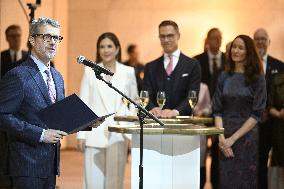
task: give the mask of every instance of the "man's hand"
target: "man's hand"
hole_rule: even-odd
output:
[[[178,115],[177,111],[168,109],[165,109],[161,111],[161,117],[164,118],[172,118],[177,116]]]
[[[65,132],[59,130],[47,129],[49,130],[45,130],[43,138],[43,142],[46,143],[56,143],[60,141],[60,139],[64,138],[63,137],[63,136],[67,136],[68,134]]]
[[[161,108],[157,107],[156,107],[152,109],[151,108],[150,113],[151,113],[155,116],[157,117],[161,117],[161,110],[162,112]]]
[[[80,152],[84,153],[85,149],[86,140],[84,139],[78,139],[77,144],[77,148]]]

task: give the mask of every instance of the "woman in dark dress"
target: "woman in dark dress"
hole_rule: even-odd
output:
[[[213,98],[213,113],[215,120],[215,127],[224,127],[224,134],[219,136],[219,147],[221,154],[219,157],[220,183],[220,189],[257,189],[257,172],[258,164],[257,160],[258,138],[258,130],[257,125],[265,108],[266,102],[266,88],[262,65],[261,61],[255,48],[253,40],[249,36],[243,35],[238,35],[233,41],[229,53],[228,61],[226,67],[226,71],[221,74],[219,78],[216,91]]]

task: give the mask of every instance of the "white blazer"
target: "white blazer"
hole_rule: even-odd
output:
[[[97,79],[93,70],[89,67],[85,67],[84,75],[81,82],[80,97],[95,113],[99,116],[115,112],[115,115],[135,115],[135,108],[131,105],[129,110],[122,100],[122,96],[117,93],[112,89],[108,87],[105,83]],[[98,128],[93,128],[92,131],[82,131],[77,133],[77,139],[86,139],[86,146],[104,148],[116,142],[126,140],[125,135],[117,133],[112,133],[108,132],[108,126],[120,124],[112,119],[115,116],[111,116],[104,121]],[[112,78],[111,83],[117,88],[133,100],[137,99],[138,97],[137,87],[134,68],[124,65],[120,63],[116,62],[116,70]],[[101,63],[98,65],[103,66],[103,64]]]

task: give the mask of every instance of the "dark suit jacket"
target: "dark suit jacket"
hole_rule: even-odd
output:
[[[6,74],[0,83],[0,130],[7,132],[8,136],[9,152],[9,174],[12,176],[17,176],[40,177],[45,178],[55,173],[59,174],[59,146],[57,145],[41,143],[39,142],[43,129],[48,129],[46,125],[41,122],[36,115],[38,111],[52,104],[48,94],[48,89],[38,68],[31,58],[28,58],[27,60]],[[50,69],[55,83],[57,97],[57,101],[64,99],[64,86],[63,79],[60,73],[53,68]],[[52,167],[56,167],[56,170],[52,170]]]
[[[156,100],[156,95],[158,91],[166,91],[167,100],[164,108],[175,109],[179,111],[180,115],[190,115],[191,109],[188,103],[187,97],[189,90],[195,90],[199,93],[201,75],[200,71],[200,67],[197,61],[188,57],[181,53],[178,61],[177,65],[172,73],[173,76],[170,78],[173,83],[172,87],[167,94],[166,87],[167,89],[166,83],[168,78],[165,71],[163,62],[165,61],[163,56],[147,64],[145,68],[145,74],[143,84],[143,89],[149,91],[150,100],[147,109],[150,110],[153,108],[158,106]]]
[[[22,62],[24,61],[22,60],[26,60],[28,56],[28,52],[22,50],[22,59],[16,62],[12,62],[12,58],[11,58],[9,50],[4,50],[6,51],[1,52],[1,78],[10,70],[17,66],[18,65]]]
[[[1,78],[10,70],[19,65],[21,61],[27,58],[28,54],[28,52],[26,51],[22,51],[22,59],[16,62],[12,62],[12,58],[11,58],[9,50],[6,50],[1,52],[1,63],[0,61],[1,67]],[[8,167],[7,152],[8,154],[7,134],[4,132],[0,132],[0,175],[7,175],[8,173]]]
[[[209,62],[209,57],[207,52],[205,52],[194,57],[194,58],[199,61],[201,68],[201,82],[205,83],[208,87],[210,92],[211,97],[213,96],[216,86],[218,78],[218,77],[223,70],[224,70],[225,60],[225,55],[226,54],[222,53],[221,58],[221,68],[218,68],[218,69],[217,73],[212,74],[210,73]]]
[[[269,96],[271,84],[272,80],[277,73],[282,72],[284,71],[284,63],[281,61],[271,56],[268,56],[267,59],[267,64],[265,78],[266,80],[267,92]]]

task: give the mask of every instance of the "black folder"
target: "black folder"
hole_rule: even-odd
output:
[[[87,129],[88,130],[92,130],[87,128],[92,125],[99,120],[103,120],[107,117],[112,115],[115,113],[108,114],[104,116],[99,117],[79,98],[76,94],[72,94],[64,99],[49,106],[39,111],[37,114],[41,121],[45,123],[49,129],[54,129],[63,131],[69,134],[75,133],[79,131]]]

